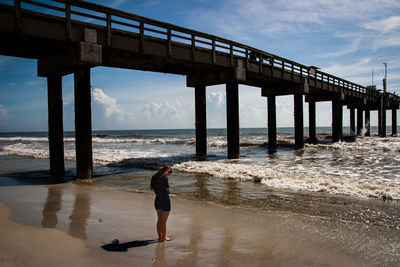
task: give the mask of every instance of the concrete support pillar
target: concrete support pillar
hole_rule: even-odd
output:
[[[380,108],[378,113],[379,119],[379,136],[382,137],[386,137],[386,112],[384,100],[384,97],[381,98],[381,103]]]
[[[303,95],[301,94],[295,94],[294,97],[294,110],[295,138],[295,149],[300,149],[304,147],[304,135],[303,114]]]
[[[363,124],[363,112],[362,108],[357,108],[357,134],[358,136],[362,134]]]
[[[309,104],[309,142],[313,144],[317,142],[316,131],[316,103],[315,101],[311,101],[307,104]]]
[[[397,134],[397,111],[396,109],[392,109],[392,136],[398,135]]]
[[[366,128],[365,136],[370,136],[370,111],[371,110],[367,109],[365,111],[365,130]]]
[[[63,114],[62,91],[62,75],[55,75],[47,77],[48,95],[48,127],[49,143],[50,165],[50,173],[53,178],[59,178],[63,177],[65,173],[64,158],[63,128]]]
[[[90,68],[85,66],[81,66],[75,68],[74,75],[75,119],[76,166],[77,170],[77,178],[92,178],[93,176],[92,142],[92,129],[91,106],[91,97],[90,74]]]
[[[206,86],[195,86],[195,115],[196,137],[196,156],[201,158],[205,158],[207,154],[207,138],[206,115]]]
[[[342,126],[343,110],[341,101],[337,100],[333,100],[335,101],[332,101],[332,141],[334,142],[338,142],[340,139],[342,135]]]
[[[355,127],[355,108],[350,108],[350,135],[354,136],[356,132]]]
[[[274,96],[269,96],[268,99],[268,106],[267,104],[268,110],[268,145],[269,149],[274,150],[277,146],[277,138],[276,119],[276,97]]]
[[[235,159],[240,157],[239,142],[239,92],[238,83],[234,82],[230,82],[226,84],[226,94],[227,116],[227,135],[228,155],[228,159]]]
[[[381,136],[381,129],[382,131],[381,127],[382,121],[381,123],[382,118],[381,114],[381,110],[379,107],[378,112],[378,136]]]

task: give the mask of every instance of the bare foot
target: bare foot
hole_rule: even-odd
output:
[[[168,237],[167,238],[166,236],[165,241],[170,241],[172,239]]]

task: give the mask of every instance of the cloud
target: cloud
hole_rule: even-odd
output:
[[[149,7],[157,5],[162,1],[160,0],[149,0],[145,1],[142,5],[142,6],[147,7]]]
[[[373,49],[375,50],[387,47],[400,47],[400,37],[398,36],[388,36],[384,38],[377,38],[374,42]]]
[[[182,113],[181,105],[179,101],[177,101],[175,105],[165,102],[160,104],[156,103],[153,102],[144,106],[143,111],[143,115],[147,117],[148,118],[155,119],[170,120],[172,119],[181,117]]]
[[[30,87],[45,86],[45,80],[43,79],[34,79],[36,80],[29,81],[24,83],[24,85]]]
[[[341,64],[343,63],[333,63],[328,66],[323,68],[322,71],[345,79],[350,79],[351,77],[353,82],[353,77],[362,74],[369,75],[370,77],[373,64],[371,58],[363,58],[352,64],[347,63]]]
[[[207,92],[207,101],[208,105],[210,105],[218,108],[225,105],[225,94],[221,91],[217,92]]]
[[[1,104],[0,105],[0,119],[2,119],[6,118],[8,114],[8,110]]]
[[[356,24],[362,21],[366,21],[376,16],[376,14],[386,14],[396,8],[400,8],[400,2],[393,0],[386,0],[383,2],[380,0],[360,1],[352,0],[338,0],[334,1],[326,0],[308,0],[298,1],[286,0],[276,1],[250,0],[246,1],[236,0],[223,0],[212,9],[194,10],[191,14],[191,19],[197,18],[200,27],[213,28],[218,28],[221,33],[235,36],[242,39],[254,39],[255,33],[264,34],[277,34],[282,35],[301,32],[306,32],[312,30],[320,30],[320,26],[329,27],[334,23],[341,23],[344,21],[350,21]],[[386,25],[397,25],[397,18],[392,18],[391,20],[383,22]]]
[[[105,94],[101,89],[97,88],[95,88],[92,93],[93,95],[93,99],[95,103],[102,107],[105,118],[109,119],[111,118],[119,120],[117,121],[122,121],[128,117],[130,117],[130,115],[124,112],[120,106],[115,99]]]
[[[361,38],[357,38],[353,40],[352,40],[350,44],[350,45],[339,51],[328,53],[320,55],[320,57],[337,57],[345,55],[358,51],[360,48]]]
[[[364,27],[369,30],[373,30],[385,33],[398,29],[400,29],[400,16],[391,16],[391,17],[378,20],[371,21],[363,24]]]
[[[110,5],[111,7],[116,8],[117,8],[126,2],[128,0],[117,0],[113,1]]]

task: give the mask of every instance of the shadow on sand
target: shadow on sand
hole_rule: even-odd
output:
[[[104,249],[104,250],[114,252],[127,252],[128,249],[134,247],[142,247],[151,244],[159,243],[159,241],[157,240],[140,240],[122,243],[121,242],[120,244],[118,239],[116,239],[111,242],[100,247]]]

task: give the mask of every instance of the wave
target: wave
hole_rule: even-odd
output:
[[[389,152],[387,151],[400,152],[400,137],[357,137],[353,142],[349,142],[341,141],[335,143],[325,144],[305,144],[305,148],[310,148],[327,149],[349,151],[366,151],[364,152],[372,151],[370,152],[378,151]]]
[[[326,169],[321,171],[319,168],[308,168],[304,165],[288,167],[284,165],[280,166],[276,164],[248,164],[236,163],[226,160],[211,162],[203,162],[193,161],[176,164],[172,168],[186,172],[205,174],[224,179],[233,179],[243,181],[248,181],[259,182],[272,188],[299,191],[324,192],[332,194],[349,195],[367,198],[371,197],[400,200],[400,183],[399,179],[395,180],[379,179],[361,179],[356,175],[353,176],[336,169],[329,170]]]
[[[139,161],[145,162],[145,159],[154,160],[161,158],[167,158],[165,159],[176,157],[179,153],[165,153],[155,150],[148,149],[146,150],[141,149],[131,150],[125,150],[109,148],[93,148],[93,162],[98,165],[129,166],[130,163],[139,167],[139,163],[133,164],[134,161],[141,162]],[[44,145],[39,145],[20,143],[4,146],[0,151],[0,155],[6,156],[13,155],[42,159],[49,159],[49,153],[48,146]],[[76,160],[75,149],[64,149],[64,156],[65,160],[72,161]],[[147,166],[152,164],[145,164],[143,167]]]
[[[27,142],[25,143],[32,142],[44,142],[48,143],[49,141],[48,137],[28,137],[17,136],[13,137],[0,137],[0,141],[7,142]],[[75,138],[73,137],[64,137],[64,142],[75,142]]]
[[[326,192],[332,194],[344,194],[363,197],[376,197],[400,200],[400,137],[361,137],[352,142],[341,142],[330,144],[306,145],[300,156],[285,152],[277,155],[277,160],[257,154],[254,158],[247,156],[234,161],[225,159],[226,136],[211,136],[208,140],[208,147],[218,148],[212,150],[218,157],[208,157],[209,161],[195,161],[193,145],[195,142],[194,138],[116,138],[106,137],[93,137],[93,162],[98,165],[114,167],[133,167],[149,169],[156,169],[164,165],[171,165],[178,170],[191,173],[203,173],[219,178],[258,182],[270,187],[279,189],[302,190],[317,192]],[[49,158],[47,137],[0,137],[0,155],[14,155],[45,159]],[[242,139],[240,146],[248,148],[266,145],[262,136],[258,137],[249,136]],[[72,142],[65,144],[65,159],[75,161],[74,137],[65,137]],[[294,142],[292,138],[279,138],[282,144]],[[129,142],[135,145],[124,145]],[[156,144],[168,144],[160,146]],[[134,144],[145,144],[144,146]]]
[[[196,142],[195,138],[185,138],[187,139],[179,138],[111,138],[107,136],[103,136],[95,135],[92,139],[93,144],[97,143],[100,144],[158,144],[185,145],[194,146]],[[17,142],[30,143],[48,143],[48,137],[0,137],[0,141],[13,143]],[[226,139],[218,138],[210,138],[207,142],[207,147],[227,147],[227,143]],[[266,143],[262,141],[255,140],[255,141],[250,140],[248,141],[241,141],[239,145],[243,147],[252,146],[264,146]],[[75,137],[65,137],[63,142],[75,142]]]

